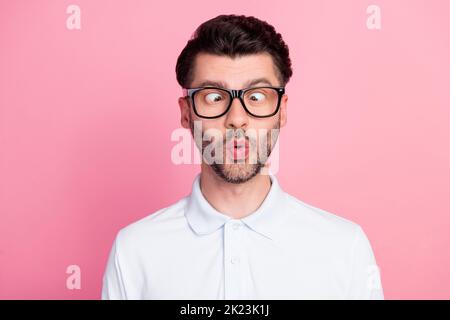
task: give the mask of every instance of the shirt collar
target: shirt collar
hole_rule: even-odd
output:
[[[239,220],[245,224],[254,231],[259,233],[268,238],[274,240],[280,232],[280,223],[285,212],[283,206],[286,202],[284,192],[281,188],[276,177],[272,173],[268,173],[272,183],[269,192],[258,209],[246,217],[239,219],[234,219],[216,210],[206,199],[203,195],[200,188],[200,178],[201,172],[195,178],[192,187],[192,191],[189,197],[185,213],[185,215],[191,228],[199,235],[209,234],[222,227],[228,220]]]

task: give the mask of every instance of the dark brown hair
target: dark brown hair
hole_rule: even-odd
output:
[[[261,53],[269,53],[272,57],[274,64],[278,71],[278,77],[282,86],[286,85],[292,75],[292,70],[288,47],[283,40],[281,35],[275,31],[274,27],[266,22],[251,16],[237,15],[220,15],[201,24],[196,30],[177,59],[176,70],[176,75],[178,83],[184,88],[188,88],[192,81],[192,76],[195,59],[198,53],[206,53],[224,56],[233,57]]]

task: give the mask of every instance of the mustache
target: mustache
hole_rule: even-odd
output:
[[[222,141],[222,145],[224,146],[228,143],[234,139],[236,140],[240,140],[245,139],[249,146],[255,147],[257,145],[257,141],[256,137],[249,135],[242,129],[227,129],[225,135],[223,135]],[[213,135],[209,135],[205,134],[206,138],[208,139],[202,141],[202,144],[204,148],[213,143],[217,143],[217,139],[221,139],[220,138]]]

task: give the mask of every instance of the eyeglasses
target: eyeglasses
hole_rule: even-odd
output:
[[[227,113],[230,109],[234,98],[238,98],[246,112],[252,116],[259,118],[264,118],[273,116],[278,112],[280,105],[281,98],[285,92],[285,87],[261,86],[263,87],[255,87],[238,90],[215,87],[183,88],[183,93],[187,99],[188,96],[192,102],[194,113],[199,117],[209,119],[219,118]]]

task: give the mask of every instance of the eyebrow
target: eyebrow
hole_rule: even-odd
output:
[[[202,87],[211,86],[224,88],[228,88],[228,86],[225,82],[217,81],[205,80],[198,85],[198,87]],[[244,85],[244,89],[245,88],[261,83],[262,83],[266,84],[270,86],[273,86],[271,82],[266,78],[258,78],[256,79],[251,80],[247,81]]]

